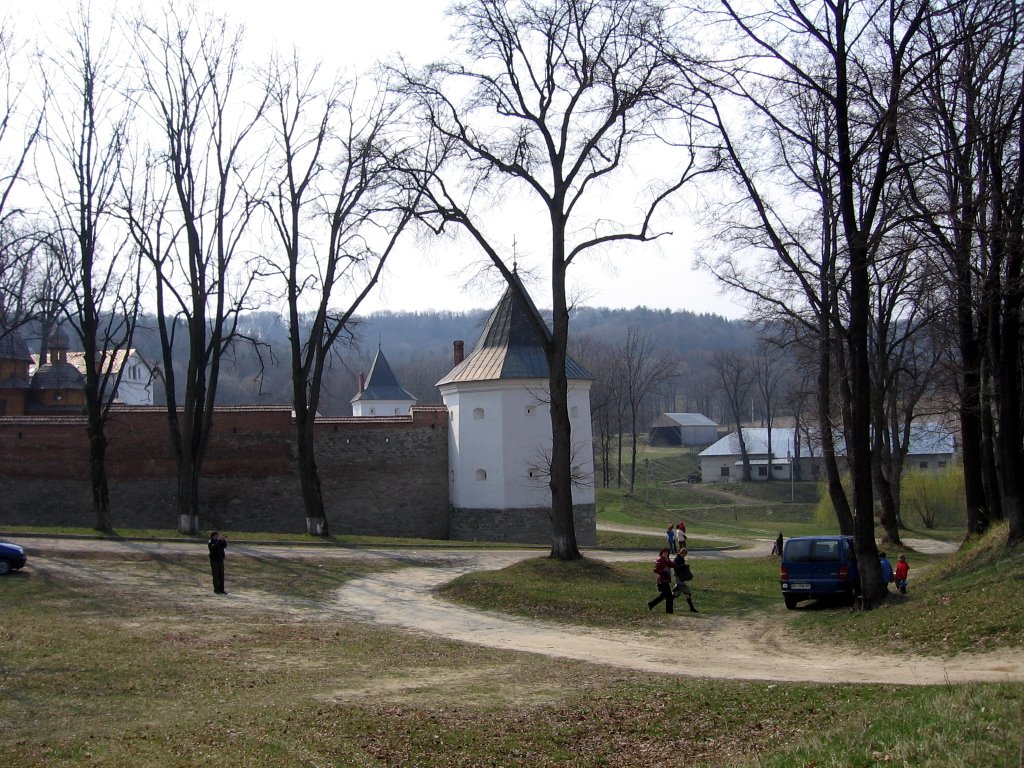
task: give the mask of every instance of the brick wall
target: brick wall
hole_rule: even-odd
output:
[[[549,544],[552,538],[549,510],[450,509],[448,490],[448,446],[447,411],[441,406],[414,407],[412,416],[324,419],[317,423],[316,454],[331,533]],[[238,408],[218,408],[201,482],[200,525],[202,529],[301,533],[307,530],[300,492],[293,423],[288,408]],[[89,527],[93,525],[85,420],[81,417],[18,417],[0,418],[0,524]],[[108,425],[107,467],[114,528],[177,528],[176,471],[164,409],[138,407],[113,410]],[[578,544],[596,545],[595,506],[579,505],[575,510]]]
[[[317,457],[331,530],[336,533],[406,535],[417,537],[448,538],[447,413],[443,408],[422,408],[409,417],[323,420],[317,430]],[[305,532],[305,515],[300,496],[293,426],[288,408],[218,408],[201,482],[201,526],[238,530]],[[88,473],[88,446],[82,417],[0,417],[0,523],[91,527],[93,521]],[[108,425],[108,468],[114,528],[175,528],[175,466],[165,414],[160,408],[125,408],[114,411]]]

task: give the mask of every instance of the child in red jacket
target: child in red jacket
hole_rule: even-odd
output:
[[[894,578],[896,586],[900,593],[906,594],[908,574],[910,569],[905,556],[901,554],[898,559],[894,573]]]

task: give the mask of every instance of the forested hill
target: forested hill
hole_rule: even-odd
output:
[[[465,342],[468,355],[487,320],[488,309],[468,312],[381,312],[360,318],[353,330],[356,338],[350,344],[338,345],[337,357],[327,379],[321,412],[328,415],[349,415],[349,399],[355,394],[358,372],[368,370],[379,343],[401,383],[424,403],[439,403],[439,395],[434,385],[452,366],[452,342],[458,338]],[[580,307],[572,312],[571,331],[574,337],[590,336],[613,345],[622,345],[628,328],[635,325],[653,339],[658,353],[671,354],[688,361],[700,360],[715,350],[739,347],[749,343],[751,331],[743,321],[730,321],[718,315],[646,308],[618,309]],[[261,311],[247,315],[240,324],[245,335],[260,341],[264,365],[261,379],[260,357],[250,344],[238,344],[225,361],[218,397],[218,404],[287,404],[290,400],[287,326],[279,315]],[[151,319],[143,321],[135,345],[152,363],[160,362],[159,341]]]

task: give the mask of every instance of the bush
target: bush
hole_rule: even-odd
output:
[[[836,526],[837,518],[829,492],[827,482],[823,481],[819,485],[818,502],[814,514],[814,521],[819,524]],[[846,494],[852,506],[852,485],[850,476],[848,472],[843,472],[841,477],[842,485]]]
[[[959,467],[949,467],[940,471],[916,470],[907,472],[903,475],[901,492],[902,496],[902,513],[905,521],[917,518],[926,529],[963,527],[966,523],[965,496],[963,470]]]

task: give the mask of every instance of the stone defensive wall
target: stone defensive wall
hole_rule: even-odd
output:
[[[414,407],[411,416],[317,419],[316,455],[331,533],[338,534],[403,536],[442,539],[450,538],[446,409],[439,406]],[[294,429],[289,407],[218,407],[200,484],[200,527],[210,529],[303,533],[307,529],[301,500]],[[11,417],[0,417],[0,524],[90,527],[94,524],[89,477],[89,449],[83,416]],[[177,528],[176,469],[166,413],[161,407],[114,408],[107,425],[107,465],[114,528]]]

